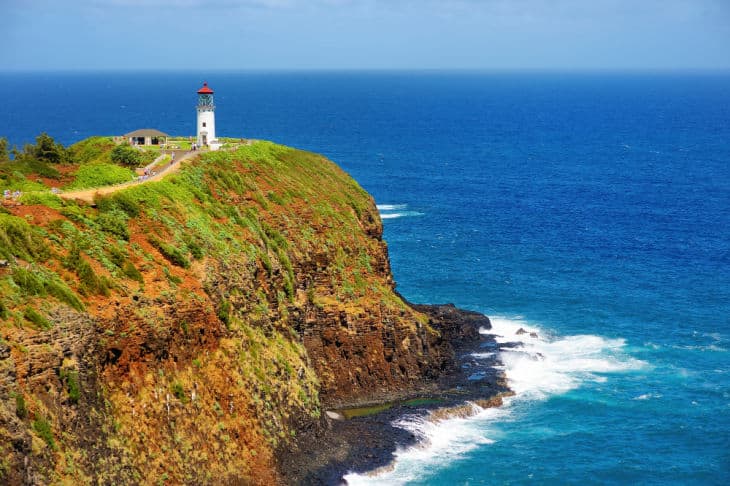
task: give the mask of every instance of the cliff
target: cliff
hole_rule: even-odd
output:
[[[324,410],[394,399],[433,388],[438,377],[454,368],[453,349],[430,317],[403,301],[394,289],[380,218],[371,197],[340,169],[319,155],[259,141],[236,150],[202,154],[162,181],[137,185],[96,199],[94,204],[63,200],[49,193],[27,194],[20,203],[4,206],[0,218],[0,306],[0,482],[9,484],[88,483],[117,484],[274,484],[282,481],[276,462],[277,450],[296,445],[297,432],[322,427]]]

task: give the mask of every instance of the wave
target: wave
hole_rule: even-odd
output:
[[[349,474],[345,476],[348,486],[366,486],[386,484],[390,486],[404,485],[417,480],[422,477],[425,465],[430,469],[446,466],[458,460],[481,445],[492,444],[494,440],[485,436],[483,431],[487,425],[508,414],[508,410],[501,408],[482,408],[473,403],[474,413],[467,418],[458,417],[445,419],[434,419],[431,415],[423,416],[406,416],[392,424],[410,432],[418,438],[418,445],[404,449],[400,448],[394,453],[394,464],[368,474]]]
[[[384,204],[376,206],[380,213],[381,219],[393,219],[405,217],[422,216],[423,213],[416,211],[409,211],[405,210],[408,205],[406,204]]]
[[[401,210],[406,208],[408,204],[384,204],[380,205],[376,205],[376,208],[380,211],[388,211]]]
[[[552,337],[550,333],[520,319],[491,318],[493,328],[482,333],[495,335],[495,339],[500,343],[521,342],[519,347],[502,349],[500,356],[510,387],[518,397],[537,399],[545,398],[550,395],[563,393],[576,388],[587,381],[600,382],[605,381],[603,374],[641,369],[646,366],[645,362],[630,357],[621,352],[626,342],[622,339],[610,339],[594,335],[575,335],[564,337]]]
[[[413,211],[404,211],[406,212],[386,213],[381,213],[381,219],[394,219],[403,217],[414,216],[421,216],[424,214],[419,212]]]
[[[458,460],[477,447],[499,441],[498,437],[491,436],[490,425],[508,419],[515,409],[512,405],[520,401],[544,400],[553,395],[565,393],[588,382],[601,382],[606,380],[606,374],[642,369],[648,364],[624,354],[625,340],[606,338],[594,335],[574,335],[561,337],[519,318],[491,317],[492,329],[479,331],[484,334],[493,335],[497,342],[510,345],[501,349],[498,353],[510,387],[516,396],[503,399],[504,405],[497,408],[476,408],[471,416],[450,418],[445,420],[436,419],[433,412],[425,416],[407,416],[392,424],[409,431],[419,438],[418,445],[394,452],[394,461],[390,467],[367,474],[348,474],[345,478],[349,484],[359,486],[380,484],[397,485],[422,480],[430,474]],[[474,359],[493,359],[493,353],[472,353]]]

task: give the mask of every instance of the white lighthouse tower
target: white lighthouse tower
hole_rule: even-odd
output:
[[[211,150],[217,150],[220,146],[216,138],[215,129],[215,109],[213,97],[213,90],[209,88],[207,82],[204,82],[203,87],[197,91],[198,96],[197,113],[197,142],[198,146],[209,146]]]

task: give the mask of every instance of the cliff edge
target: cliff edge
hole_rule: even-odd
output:
[[[324,157],[263,141],[235,150],[201,154],[164,180],[137,185],[95,199],[94,204],[63,200],[50,193],[33,194],[0,209],[0,481],[7,484],[90,483],[113,484],[274,484],[283,482],[276,451],[296,446],[298,434],[325,427],[324,410],[398,399],[437,388],[439,378],[456,370],[451,335],[476,340],[473,329],[439,329],[439,318],[407,303],[395,292],[380,219],[372,198],[344,172]]]

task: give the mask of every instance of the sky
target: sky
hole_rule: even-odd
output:
[[[287,70],[332,69],[643,70],[730,69],[730,0],[291,0],[0,0],[0,71],[34,70],[163,69]]]

